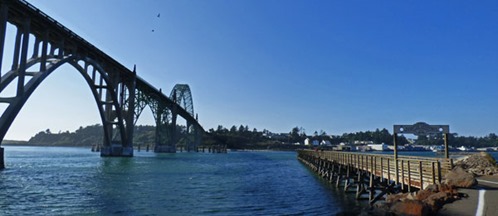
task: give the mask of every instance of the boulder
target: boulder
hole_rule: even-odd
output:
[[[407,197],[408,193],[398,193],[396,194],[391,194],[387,195],[386,200],[387,203],[394,203],[398,201],[403,201],[407,199]]]
[[[400,201],[396,202],[391,206],[390,211],[392,213],[396,215],[413,216],[422,216],[429,215],[433,212],[431,212],[431,208],[426,204],[418,200],[406,200],[404,201]]]
[[[372,216],[384,216],[391,215],[390,210],[390,206],[388,203],[384,202],[378,202],[373,205],[373,208],[369,209],[368,210],[368,215]]]
[[[453,196],[451,193],[441,192],[437,192],[439,193],[432,194],[422,201],[425,203],[429,206],[431,207],[433,212],[436,212],[446,203],[453,201]]]
[[[424,200],[430,196],[430,195],[434,194],[434,192],[429,190],[422,190],[418,192],[416,196],[416,199],[419,200]]]
[[[474,186],[477,185],[477,181],[473,174],[468,173],[461,167],[457,166],[452,170],[445,175],[445,179],[444,183],[448,185],[452,185],[459,188],[469,188]]]
[[[443,183],[439,185],[438,189],[439,190],[435,192],[444,192],[452,194],[457,194],[458,192],[454,185],[452,185]]]

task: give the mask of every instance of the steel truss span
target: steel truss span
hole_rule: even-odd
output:
[[[101,156],[133,156],[133,128],[144,108],[149,106],[156,120],[156,152],[176,152],[176,142],[182,138],[178,136],[176,121],[178,115],[186,120],[188,134],[194,134],[191,140],[195,140],[194,144],[198,144],[204,130],[194,115],[192,97],[189,86],[185,84],[180,84],[175,86],[169,98],[159,90],[137,76],[136,67],[130,70],[32,5],[24,1],[16,0],[0,0],[0,66],[10,63],[4,61],[4,52],[5,44],[9,43],[14,45],[12,56],[13,61],[9,71],[0,71],[0,95],[7,88],[16,90],[15,95],[10,97],[0,97],[0,103],[8,105],[0,117],[0,140],[3,140],[10,126],[29,97],[46,78],[59,67],[65,64],[73,66],[82,76],[93,94],[102,123],[104,131]],[[15,27],[16,33],[14,41],[6,41],[7,23]],[[1,152],[0,168],[3,168],[3,148]]]

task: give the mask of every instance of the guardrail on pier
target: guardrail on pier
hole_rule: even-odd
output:
[[[357,198],[361,198],[361,195],[368,192],[370,202],[373,203],[387,193],[396,193],[402,191],[409,191],[423,189],[432,184],[436,184],[441,183],[445,174],[452,169],[453,165],[452,159],[427,157],[403,156],[398,156],[396,160],[393,155],[375,154],[370,154],[354,152],[328,151],[298,150],[298,158],[327,180],[335,183],[338,188],[343,182],[345,191],[356,185]]]

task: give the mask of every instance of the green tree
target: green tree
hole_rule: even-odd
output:
[[[289,134],[290,136],[290,140],[292,143],[299,142],[301,138],[300,132],[301,132],[299,128],[299,127],[295,126],[297,127],[292,128],[291,132]]]
[[[237,128],[234,124],[230,129],[230,133],[233,134],[237,133]]]

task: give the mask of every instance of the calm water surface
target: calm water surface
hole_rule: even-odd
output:
[[[0,172],[0,215],[231,215],[317,215],[358,214],[367,203],[355,201],[354,194],[345,194],[324,182],[297,160],[295,152],[232,152],[226,154],[193,153],[159,154],[148,152],[135,152],[135,158],[103,158],[86,148],[52,147],[19,147],[5,146],[6,169]]]

